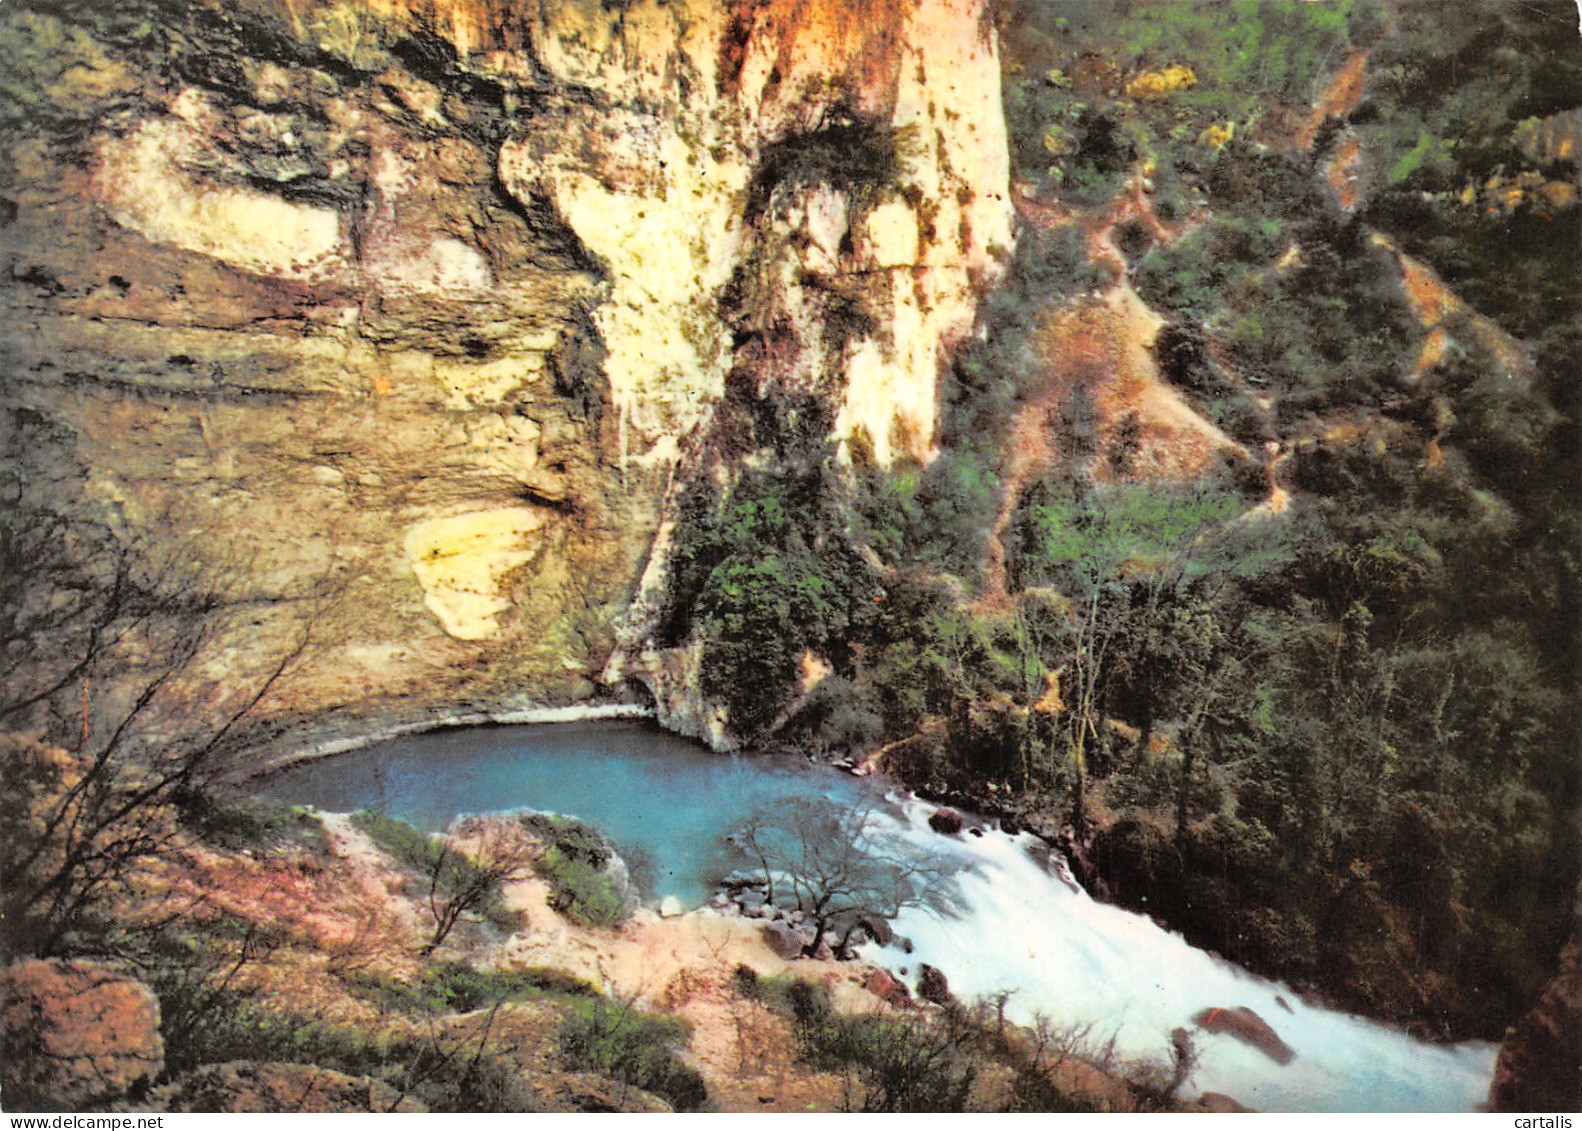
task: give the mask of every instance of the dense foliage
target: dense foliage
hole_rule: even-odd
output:
[[[557,1038],[560,1055],[572,1067],[593,1071],[660,1096],[678,1111],[698,1111],[707,1103],[707,1091],[701,1076],[675,1054],[687,1041],[688,1025],[678,1018],[645,1013],[630,1006],[600,999],[578,1003],[559,1029]]]
[[[702,686],[744,737],[775,735],[829,750],[884,750],[888,764],[920,784],[998,798],[1025,819],[1064,826],[1117,891],[1221,952],[1430,1031],[1493,1036],[1533,996],[1559,945],[1576,881],[1578,564],[1577,483],[1577,95],[1582,57],[1573,7],[1562,3],[1433,5],[1267,0],[1088,3],[1007,0],[998,7],[1013,162],[1024,219],[1006,275],[942,383],[941,454],[926,467],[873,468],[857,442],[849,469],[815,444],[760,452],[747,473],[696,483],[682,508],[665,636],[702,641]],[[1021,482],[1005,529],[990,532],[1006,494],[1010,421],[1052,371],[1039,352],[1047,318],[1123,281],[1168,322],[1154,347],[1162,374],[1196,411],[1252,453],[1240,473],[1187,485],[1127,480],[1123,463],[1077,459]],[[1090,258],[1087,237],[1123,192],[1139,192],[1175,238],[1132,220],[1112,232],[1126,270]],[[1006,593],[985,589],[993,539],[1001,539]],[[1093,442],[1067,421],[1050,422],[1064,445]],[[806,693],[808,652],[831,670]]]

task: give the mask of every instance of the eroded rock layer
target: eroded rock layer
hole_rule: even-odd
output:
[[[209,667],[226,680],[255,678],[310,624],[316,645],[269,702],[276,714],[401,719],[441,703],[500,708],[592,696],[661,524],[665,488],[733,383],[822,402],[835,438],[860,444],[880,462],[930,454],[941,353],[971,329],[978,293],[995,276],[1012,240],[995,36],[979,0],[567,3],[450,2],[174,4],[15,6],[4,15],[0,171],[0,343],[7,451],[28,504],[109,525],[121,539],[169,548],[223,582],[234,612]]]

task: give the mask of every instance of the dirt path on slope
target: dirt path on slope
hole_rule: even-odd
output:
[[[490,963],[505,966],[541,966],[564,970],[590,981],[617,1002],[675,1014],[693,1026],[685,1057],[702,1074],[714,1104],[725,1110],[835,1110],[841,1093],[837,1080],[800,1064],[787,1022],[761,1006],[741,998],[732,988],[734,970],[743,965],[765,978],[788,973],[826,987],[836,1008],[844,1012],[872,1012],[884,1004],[861,987],[871,969],[865,963],[782,959],[766,944],[759,921],[704,908],[668,919],[642,908],[619,930],[584,929],[549,909],[547,884],[537,878],[506,885],[505,904],[525,917],[523,927],[487,956]]]
[[[1350,116],[1360,104],[1366,85],[1369,52],[1363,48],[1353,52],[1342,66],[1329,80],[1299,124],[1294,139],[1302,150],[1311,150],[1320,129],[1330,119],[1344,119]]]
[[[1061,450],[1057,439],[1077,408],[1091,413],[1095,439],[1086,471],[1097,481],[1189,482],[1196,479],[1225,458],[1250,459],[1250,452],[1201,415],[1162,377],[1152,348],[1164,321],[1140,298],[1127,279],[1127,263],[1114,238],[1117,226],[1131,221],[1141,224],[1158,243],[1168,243],[1183,236],[1190,227],[1172,227],[1159,220],[1147,198],[1141,173],[1135,173],[1108,213],[1084,234],[1089,260],[1112,268],[1116,279],[1107,290],[1046,314],[1037,333],[1036,352],[1043,365],[1035,391],[1020,404],[1011,422],[1000,502],[985,551],[985,590],[979,604],[988,609],[1003,608],[1008,600],[1005,537],[1027,484],[1074,455]],[[1054,226],[1081,221],[1050,211]],[[1029,223],[1043,218],[1023,212]]]
[[[1532,360],[1525,346],[1491,319],[1480,313],[1454,293],[1428,265],[1404,253],[1385,235],[1375,232],[1371,237],[1374,244],[1390,252],[1399,265],[1408,303],[1420,326],[1427,332],[1411,376],[1418,380],[1448,356],[1452,336],[1459,336],[1483,348],[1498,365],[1502,378],[1524,387],[1532,378]]]

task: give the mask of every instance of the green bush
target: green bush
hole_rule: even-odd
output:
[[[500,929],[508,932],[519,926],[519,917],[503,905],[500,884],[525,872],[527,861],[520,858],[514,847],[496,853],[486,849],[477,858],[453,847],[445,838],[429,835],[400,819],[364,810],[352,815],[353,825],[368,835],[377,846],[414,875],[407,889],[425,899],[435,920],[435,932],[426,950],[432,950],[442,943],[464,914],[478,914]]]
[[[398,862],[425,872],[439,859],[442,850],[435,838],[404,820],[366,809],[351,814],[352,825],[369,837],[379,849]]]
[[[345,980],[353,992],[389,1009],[411,1014],[466,1013],[504,1001],[532,999],[546,993],[587,997],[598,993],[589,983],[563,971],[545,968],[532,968],[524,970],[481,970],[465,963],[449,962],[427,967],[415,981],[405,981],[385,975],[363,972],[354,973]]]
[[[875,571],[851,544],[833,473],[827,466],[748,471],[724,494],[707,481],[696,484],[683,498],[661,637],[676,643],[690,635],[702,641],[702,690],[728,708],[732,730],[749,738],[762,732],[775,720],[791,695],[804,649],[822,650],[839,668],[845,666],[851,641],[860,635],[879,584]]]
[[[551,885],[550,906],[578,923],[595,927],[615,927],[625,922],[631,910],[626,887],[618,883],[611,869],[617,866],[618,854],[609,840],[591,826],[577,820],[544,814],[529,814],[521,818],[524,824],[540,838],[545,848],[534,864],[535,871]]]
[[[201,1065],[240,1060],[276,1061],[315,1065],[358,1076],[372,1076],[419,1100],[435,1112],[523,1112],[537,1109],[515,1069],[493,1047],[433,1034],[420,1036],[397,1030],[369,1030],[330,1024],[290,1012],[272,1009],[251,995],[226,987],[212,977],[193,973],[191,969],[167,969],[154,976],[155,990],[160,1000],[166,1059],[164,1081]]]
[[[228,798],[203,790],[193,790],[176,799],[181,823],[206,843],[229,850],[258,849],[278,846],[289,840],[300,839],[322,842],[322,830],[316,818],[305,808],[275,801],[250,798]]]
[[[601,999],[577,1004],[558,1031],[557,1044],[562,1059],[573,1068],[591,1070],[666,1099],[677,1111],[701,1110],[709,1099],[702,1078],[675,1055],[688,1039],[689,1027],[680,1019],[650,1015]]]
[[[756,981],[756,997],[789,1016],[796,1036],[800,1057],[815,1068],[828,1071],[854,1070],[863,1087],[859,1110],[866,1112],[965,1112],[978,1071],[970,1041],[950,1023],[937,1021],[921,1014],[898,1017],[877,1014],[843,1015],[836,1011],[825,988],[799,980],[785,984],[768,980]]]

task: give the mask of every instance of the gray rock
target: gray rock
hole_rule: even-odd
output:
[[[762,928],[762,934],[765,941],[776,955],[785,960],[793,960],[801,956],[804,945],[803,939],[793,928],[782,922],[768,922]]]
[[[859,927],[873,941],[882,946],[889,946],[895,938],[895,934],[888,921],[880,915],[863,915],[859,922]]]

